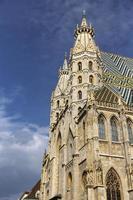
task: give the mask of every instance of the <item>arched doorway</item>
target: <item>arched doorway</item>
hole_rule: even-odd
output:
[[[112,168],[108,171],[106,178],[106,188],[107,200],[122,200],[121,189],[120,179],[116,171]]]

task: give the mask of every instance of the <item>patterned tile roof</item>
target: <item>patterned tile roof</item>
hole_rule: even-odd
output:
[[[117,55],[111,53],[101,52],[101,56],[103,64],[103,71],[105,72],[109,72],[114,74],[118,76],[123,76],[133,78],[133,58],[128,58]],[[127,105],[133,105],[133,88],[116,87],[111,85],[109,85],[109,86],[114,93],[119,94],[120,94],[123,99]]]

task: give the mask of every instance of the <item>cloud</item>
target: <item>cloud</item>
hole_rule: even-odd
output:
[[[31,124],[21,121],[21,119],[14,116],[9,116],[7,106],[13,101],[8,98],[4,96],[0,96],[0,175],[1,179],[0,184],[0,200],[12,199],[16,199],[17,194],[31,188],[40,177],[41,169],[41,163],[44,151],[47,146],[48,134],[48,127],[42,127],[35,124]]]

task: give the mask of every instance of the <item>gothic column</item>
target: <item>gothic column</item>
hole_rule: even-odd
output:
[[[78,126],[76,123],[75,128],[76,134],[75,134],[76,136],[74,138],[74,146],[75,148],[73,158],[73,200],[79,200],[79,181],[80,183],[79,178],[79,164],[78,166],[79,162],[79,158],[78,145]]]
[[[67,148],[66,144],[64,144],[63,149],[63,156],[62,171],[62,184],[63,182],[62,187],[62,200],[66,200],[67,185],[66,169],[66,165],[67,155]]]
[[[93,162],[94,170],[95,179],[94,184],[94,189],[95,193],[94,198],[96,200],[106,200],[106,192],[105,188],[103,184],[103,168],[101,160],[99,154],[99,142],[98,125],[98,114],[96,110],[96,106],[94,103],[92,108],[93,110],[93,144],[94,158]]]
[[[133,164],[131,163],[131,159],[129,145],[128,131],[127,130],[126,117],[124,108],[121,104],[120,106],[120,125],[122,137],[123,145],[124,154],[125,158],[125,166],[127,178],[127,184],[129,196],[129,200],[132,200],[133,198]]]

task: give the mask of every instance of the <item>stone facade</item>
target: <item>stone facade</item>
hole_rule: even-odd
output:
[[[85,15],[83,15],[81,25],[76,27],[75,34],[75,43],[72,49],[71,48],[69,62],[65,56],[63,67],[60,70],[58,83],[52,94],[51,103],[50,129],[48,151],[44,156],[42,170],[41,179],[40,200],[60,199],[65,200],[133,200],[133,126],[133,108],[131,103],[127,103],[120,93],[115,92],[111,86],[106,84],[103,80],[104,66],[100,50],[96,45],[94,39],[94,30],[92,26],[87,24]]]

